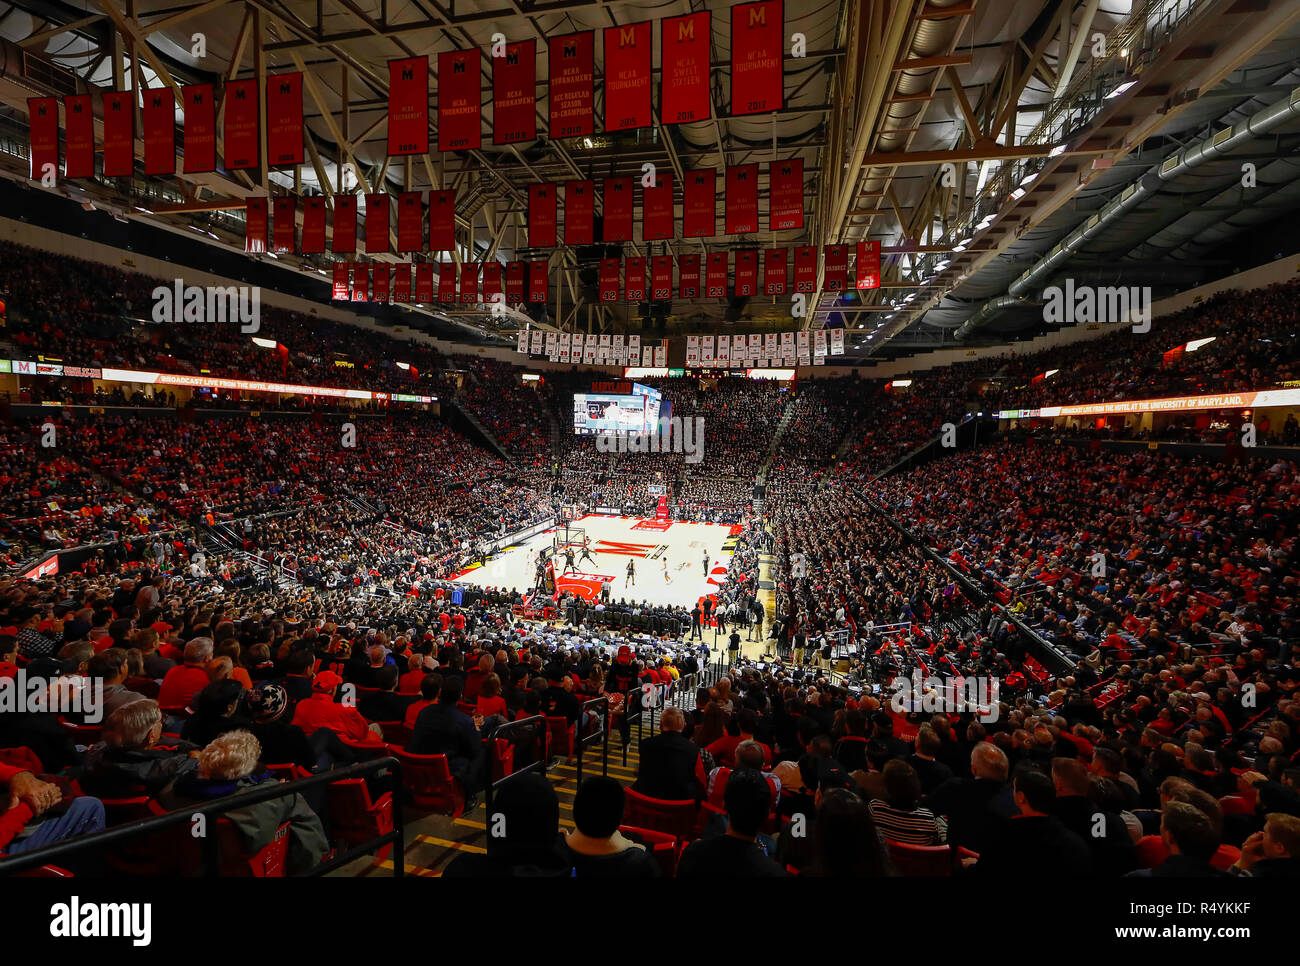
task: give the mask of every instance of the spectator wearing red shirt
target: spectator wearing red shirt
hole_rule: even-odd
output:
[[[343,682],[340,676],[331,671],[323,671],[313,678],[311,696],[297,704],[292,722],[310,736],[322,728],[327,728],[341,737],[359,742],[382,741],[382,732],[377,725],[371,725],[356,708],[337,703],[334,699],[337,689]]]
[[[212,657],[214,645],[210,638],[199,637],[191,640],[186,644],[183,654],[183,663],[169,670],[163,679],[158,698],[159,705],[165,709],[177,709],[187,707],[195,695],[209,683],[210,679],[206,669],[207,663]]]
[[[773,761],[771,747],[755,739],[754,732],[757,726],[757,714],[751,709],[744,709],[738,716],[738,726],[740,734],[737,736],[725,735],[708,745],[706,750],[721,764],[732,769],[736,766],[735,750],[742,742],[753,741],[763,750],[764,768],[770,769]]]

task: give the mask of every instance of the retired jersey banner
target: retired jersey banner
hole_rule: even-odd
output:
[[[434,251],[453,251],[455,247],[455,192],[451,189],[429,191],[429,250]]]
[[[482,294],[483,302],[490,304],[494,301],[496,296],[503,294],[502,283],[502,264],[494,259],[483,264],[482,281]]]
[[[643,214],[642,237],[644,241],[674,238],[675,228],[673,189],[673,182],[671,174],[660,173],[657,177],[655,186],[643,188],[642,216]]]
[[[94,176],[95,143],[93,105],[91,95],[72,95],[64,98],[65,116],[65,173],[67,178],[90,178]]]
[[[133,174],[134,162],[134,108],[132,91],[120,92],[104,92],[103,97],[103,172],[106,177],[129,177]]]
[[[607,132],[634,129],[651,126],[652,120],[652,22],[646,21],[640,23],[604,28],[604,128]]]
[[[478,302],[478,279],[480,268],[480,264],[467,262],[461,264],[459,279],[459,301],[463,304],[474,304]]]
[[[673,261],[670,255],[661,255],[652,257],[651,264],[651,299],[657,301],[672,300],[673,290]]]
[[[725,234],[744,234],[758,232],[758,164],[727,167],[726,175],[725,218]]]
[[[758,263],[759,259],[757,250],[751,249],[744,249],[736,251],[735,285],[734,294],[738,297],[752,296],[758,293]]]
[[[728,270],[728,252],[708,252],[706,265],[705,292],[707,298],[722,298],[727,296]]]
[[[794,262],[794,292],[799,293],[813,293],[816,289],[817,257],[817,249],[812,246],[802,246],[795,249]]]
[[[416,284],[415,301],[421,303],[432,303],[435,297],[434,274],[434,266],[430,263],[420,263],[415,266],[416,274]]]
[[[683,229],[684,237],[712,237],[716,232],[716,171],[712,169],[686,171],[683,191],[684,211]]]
[[[355,253],[357,234],[357,196],[338,194],[335,198],[332,244],[332,251],[336,253]]]
[[[603,302],[614,302],[619,300],[621,289],[621,260],[617,257],[603,258],[599,264],[599,300]]]
[[[27,100],[30,129],[29,138],[30,168],[30,179],[39,181],[44,173],[46,164],[51,165],[57,178],[59,167],[59,122],[57,97],[35,97]]]
[[[553,139],[577,137],[594,134],[594,30],[553,38],[548,43],[549,74],[547,94],[549,110],[549,136]]]
[[[769,166],[769,230],[801,229],[804,225],[803,198],[803,159],[795,159],[790,161],[772,162]]]
[[[787,250],[783,248],[765,250],[763,265],[763,289],[765,295],[780,295],[785,294],[787,285]]]
[[[630,178],[606,178],[602,186],[602,205],[603,215],[602,242],[609,243],[631,241],[633,236],[634,206],[634,180]]]
[[[505,45],[505,56],[492,56],[493,106],[493,142],[498,145],[535,140],[537,131],[536,118],[536,40],[527,40]]]
[[[387,148],[388,156],[423,155],[429,151],[429,64],[427,55],[388,61],[389,75]]]
[[[847,286],[848,256],[848,245],[827,245],[824,250],[824,257],[823,290],[830,292],[843,292]]]
[[[268,228],[268,197],[247,197],[246,202],[245,214],[246,222],[246,252],[259,253],[266,251]]]
[[[771,112],[783,109],[784,19],[783,0],[763,0],[761,2],[736,5],[731,8],[731,114],[738,115]]]
[[[661,20],[661,78],[660,117],[664,124],[675,124],[706,120],[711,116],[709,98],[711,30],[711,14],[707,11]]]
[[[224,167],[229,170],[255,168],[259,166],[260,136],[258,87],[256,79],[226,82],[223,105],[224,115]]]
[[[216,171],[216,109],[214,89],[212,84],[196,84],[182,87],[183,117],[183,173],[206,173]]]
[[[312,196],[303,199],[303,227],[301,243],[301,251],[305,254],[323,253],[326,249],[326,199],[322,196]]]
[[[564,199],[564,239],[566,245],[589,245],[594,243],[594,181],[570,181],[565,184]]]
[[[437,116],[438,130],[437,142],[439,151],[467,150],[481,148],[480,50],[476,48],[439,53],[437,82],[438,96]]]
[[[369,289],[370,267],[368,263],[355,263],[353,267],[352,290],[352,302],[364,302],[369,300]]]
[[[167,87],[142,90],[142,130],[144,146],[144,166],[146,174],[154,176],[173,175],[176,170],[175,118],[176,108],[174,89]]]
[[[533,303],[545,303],[548,299],[549,260],[545,258],[531,260],[528,265],[527,280],[528,302]]]
[[[268,164],[272,166],[301,165],[304,159],[303,78],[302,73],[290,73],[267,77],[268,149]]]
[[[457,267],[453,261],[439,263],[438,270],[437,301],[444,304],[454,304],[456,300]]]
[[[373,289],[373,302],[390,302],[390,275],[389,266],[385,263],[376,263],[373,267],[372,283]]]
[[[627,259],[624,283],[624,301],[637,302],[644,301],[646,296],[646,257],[631,257]]]
[[[339,261],[334,263],[333,270],[332,300],[347,300],[349,296],[350,272],[350,265],[346,262]]]
[[[413,192],[403,192],[398,195],[397,216],[397,251],[402,252],[423,252],[424,246],[423,192]]]
[[[858,242],[857,247],[855,270],[855,280],[856,288],[860,290],[880,288],[881,245],[879,241]]]
[[[365,248],[367,254],[387,253],[389,249],[390,209],[388,194],[366,194],[366,215]]]
[[[535,183],[529,185],[528,203],[528,248],[548,248],[555,247],[557,243],[557,197],[555,185],[548,183]]]
[[[411,265],[407,263],[401,263],[394,266],[393,279],[392,278],[393,301],[406,303],[411,301],[412,288],[411,283]]]
[[[526,263],[522,261],[512,261],[506,264],[506,299],[509,304],[514,305],[525,301],[526,275]]]
[[[677,269],[679,278],[678,297],[684,299],[694,299],[699,297],[700,291],[700,254],[695,254],[677,256]]]
[[[278,253],[291,253],[296,251],[296,195],[282,195],[274,199],[272,234],[274,251]]]

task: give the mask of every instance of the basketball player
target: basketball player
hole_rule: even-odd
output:
[[[571,546],[566,546],[564,554],[565,560],[565,568],[566,572],[574,570],[574,566],[575,562],[573,550]]]
[[[584,539],[580,556],[580,561],[589,561],[594,565],[596,562],[592,556],[590,549],[590,541]]]
[[[635,569],[633,560],[629,559],[626,570],[625,583],[625,587],[630,585],[635,587]]]
[[[665,556],[662,560],[662,571],[666,584],[671,584],[672,580],[668,570],[668,562]]]
[[[706,579],[707,578],[710,570],[710,558],[708,553],[706,550],[703,557],[703,573]]]

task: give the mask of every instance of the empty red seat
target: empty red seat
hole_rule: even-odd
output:
[[[626,800],[624,818],[627,825],[671,834],[683,843],[695,837],[699,811],[698,805],[693,799],[683,800],[662,800],[643,795],[628,787],[625,792]]]
[[[390,746],[389,751],[401,764],[401,778],[403,786],[410,792],[413,804],[420,809],[445,813],[457,817],[464,813],[465,794],[460,782],[452,777],[446,755],[416,755],[399,748]]]
[[[349,847],[355,847],[393,831],[392,793],[388,791],[372,802],[365,780],[357,778],[340,780],[329,785],[328,792],[330,822],[334,839]],[[391,851],[391,842],[381,847],[377,854],[379,860],[386,858]]]
[[[662,873],[665,877],[671,877],[675,875],[677,861],[681,850],[681,842],[674,836],[665,832],[628,825],[620,825],[619,830],[625,837],[642,844],[659,865]]]
[[[900,875],[907,877],[947,877],[951,875],[952,852],[949,845],[932,846],[921,846],[889,841],[888,846],[891,860]]]

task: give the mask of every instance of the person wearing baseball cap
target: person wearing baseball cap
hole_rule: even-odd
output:
[[[372,726],[351,703],[342,704],[335,701],[335,693],[343,682],[341,677],[332,671],[323,671],[312,678],[311,695],[296,706],[292,723],[302,729],[305,734],[310,735],[322,728],[328,729],[340,737],[354,741],[380,743],[382,739],[382,733],[378,726]]]

